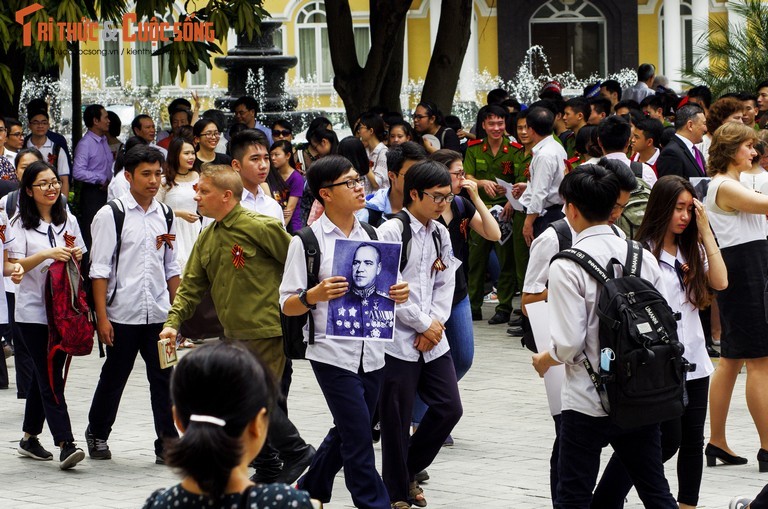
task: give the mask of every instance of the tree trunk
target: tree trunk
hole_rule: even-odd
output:
[[[12,96],[9,96],[5,90],[0,91],[0,114],[18,118],[20,111],[20,102],[21,92],[25,71],[25,58],[13,58],[0,50],[0,59],[10,67],[12,83],[14,88]]]
[[[442,4],[438,30],[422,93],[422,100],[433,101],[446,116],[450,113],[464,57],[469,43],[473,0],[443,0]]]
[[[79,43],[74,42],[71,60],[71,71],[72,77],[71,79],[72,93],[72,154],[74,158],[74,147],[83,136],[82,125],[83,127],[82,112],[82,99],[81,74],[79,51]]]
[[[390,112],[401,112],[402,108],[400,97],[402,89],[402,85],[404,58],[404,41],[406,24],[404,20],[396,36],[396,43],[390,59],[388,70],[386,74],[387,78],[383,81],[379,104],[387,107]]]

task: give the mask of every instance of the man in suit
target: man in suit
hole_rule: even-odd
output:
[[[705,117],[703,110],[699,105],[689,103],[679,109],[676,114],[675,125],[676,133],[661,152],[656,164],[657,172],[659,177],[667,175],[678,175],[687,179],[706,176],[706,168],[703,155],[696,146],[703,138],[707,131]]]

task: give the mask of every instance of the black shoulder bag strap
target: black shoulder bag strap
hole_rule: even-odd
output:
[[[361,227],[365,230],[371,240],[378,240],[378,237],[376,229],[373,226],[369,224],[364,222],[360,222]]]
[[[304,248],[307,274],[307,290],[319,284],[319,274],[321,259],[321,253],[317,238],[311,228],[307,226],[298,231],[296,235],[301,239]],[[314,344],[315,326],[313,316],[310,309],[307,313],[307,319],[309,330],[308,344]]]
[[[410,218],[407,212],[403,209],[391,217],[398,219],[402,224],[402,246],[400,264],[399,269],[401,273],[407,265],[408,259],[408,250],[412,236],[412,231],[410,225]]]
[[[117,273],[121,249],[122,241],[121,237],[125,218],[125,211],[121,201],[119,207],[117,204],[120,199],[115,199],[108,202],[108,204],[112,210],[115,223],[116,242],[115,249],[115,260],[114,269],[116,275]],[[117,287],[115,288],[107,303],[108,306],[112,304],[116,295]]]
[[[558,248],[560,252],[571,247],[573,240],[570,226],[565,219],[560,219],[553,222],[549,225],[556,232],[558,239]]]

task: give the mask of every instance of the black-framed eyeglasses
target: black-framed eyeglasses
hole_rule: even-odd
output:
[[[213,132],[209,132],[201,133],[201,137],[213,138],[220,137],[221,135],[221,133],[217,131],[211,131]]]
[[[437,204],[444,203],[442,202],[451,203],[454,199],[455,195],[452,193],[445,195],[432,195],[431,193],[424,191],[424,194],[428,196]]]
[[[279,130],[273,129],[272,132],[272,136],[275,137],[283,136],[283,137],[292,135],[292,131],[287,129],[283,130]]]
[[[365,181],[365,177],[358,177],[358,178],[324,186],[322,188],[328,188],[346,185],[347,188],[352,189],[359,186],[363,186]]]
[[[32,126],[45,126],[49,125],[49,121],[47,120],[39,120],[41,121],[36,120],[35,121],[31,121],[30,124]]]
[[[8,136],[12,136],[21,138],[22,136],[23,138],[23,131],[19,131],[19,132],[12,133],[8,133]]]
[[[429,115],[425,115],[415,114],[411,117],[415,120],[419,120],[423,118],[429,118]]]
[[[466,174],[464,170],[458,170],[460,171],[449,172],[449,174],[454,175],[460,178],[462,178],[466,176]]]
[[[60,180],[58,180],[36,184],[32,184],[31,187],[37,187],[42,191],[61,188],[62,183]]]

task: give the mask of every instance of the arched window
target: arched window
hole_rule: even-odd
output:
[[[607,75],[606,56],[606,18],[599,9],[587,0],[549,0],[535,12],[530,21],[530,44],[542,46],[549,62],[551,73],[556,74],[569,71],[581,78],[587,78],[592,74]]]
[[[673,67],[682,67],[683,71],[687,72],[692,71],[694,62],[693,39],[693,25],[692,8],[690,0],[681,0],[680,5],[680,32],[681,38],[680,42],[682,50],[682,62],[678,63],[672,63]],[[659,61],[661,64],[660,74],[668,74],[668,65],[665,61],[664,40],[665,27],[664,12],[664,7],[662,3],[659,13]]]

